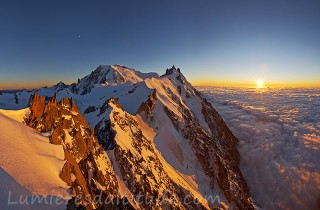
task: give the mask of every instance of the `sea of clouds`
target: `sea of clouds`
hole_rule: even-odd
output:
[[[219,87],[197,87],[208,99],[223,118],[238,139],[240,140],[239,149],[241,155],[240,168],[250,188],[254,201],[265,210],[280,209],[320,209],[320,89],[259,89]]]

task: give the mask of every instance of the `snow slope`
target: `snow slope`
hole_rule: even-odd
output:
[[[19,197],[21,195],[50,195],[63,198],[67,198],[68,194],[66,190],[68,186],[60,179],[59,174],[65,162],[62,146],[59,146],[50,144],[48,138],[36,133],[34,130],[19,122],[26,110],[19,110],[15,115],[13,111],[5,111],[1,110],[0,113],[0,169],[0,194],[1,199],[0,202],[1,209],[5,208],[6,209],[26,209],[25,207],[14,205],[16,206],[8,206],[7,202],[9,198],[9,192]],[[37,205],[32,209],[43,209],[41,206]],[[59,209],[63,209],[65,208],[62,204]],[[13,119],[9,117],[13,115]]]
[[[24,108],[26,109],[16,110],[4,110],[0,109],[0,114],[6,115],[6,116],[19,122],[23,122],[26,117],[30,114],[30,112],[29,108]]]

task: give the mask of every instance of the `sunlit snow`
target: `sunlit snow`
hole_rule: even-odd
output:
[[[68,186],[60,179],[59,174],[65,162],[62,146],[54,145],[50,144],[48,138],[37,133],[33,130],[20,122],[23,117],[23,113],[27,114],[27,110],[9,111],[0,110],[0,178],[0,196],[1,198],[0,203],[1,209],[30,209],[25,205],[13,205],[7,206],[10,192],[12,196],[11,201],[18,202],[21,196],[40,195],[48,195],[56,197],[65,198],[69,197],[67,190]],[[40,205],[33,205],[32,209],[64,209],[66,202],[62,202],[65,204],[59,207],[55,205],[46,206]]]

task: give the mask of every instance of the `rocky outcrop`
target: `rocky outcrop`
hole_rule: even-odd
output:
[[[112,165],[104,149],[99,144],[94,135],[94,129],[90,129],[85,119],[79,112],[78,108],[72,99],[64,98],[58,104],[54,95],[49,102],[45,103],[45,98],[35,93],[32,99],[32,104],[30,108],[31,112],[26,122],[30,126],[41,132],[51,132],[49,139],[52,144],[62,145],[64,149],[66,162],[61,172],[60,176],[70,187],[73,198],[69,202],[69,208],[82,206],[87,209],[103,208],[105,204],[97,204],[94,200],[95,196],[99,196],[100,199],[109,201],[115,199],[122,200],[118,194],[118,185]],[[112,206],[115,208],[119,207],[120,204]]]
[[[165,76],[166,75],[170,75],[174,73],[174,71],[178,71],[176,72],[181,73],[180,68],[175,69],[177,68],[173,65],[170,69],[166,69],[166,71],[164,75]]]
[[[149,95],[148,100],[142,103],[139,108],[137,112],[138,113],[142,113],[143,111],[146,115],[150,115],[150,114],[152,111],[154,107],[156,98],[156,90],[152,90],[154,91]]]
[[[44,112],[45,104],[45,98],[38,95],[36,91],[34,94],[35,95],[32,95],[29,101],[31,114],[30,115],[28,119],[26,119],[26,124],[31,127],[33,128],[37,128],[38,124],[43,121],[42,120],[41,118]]]

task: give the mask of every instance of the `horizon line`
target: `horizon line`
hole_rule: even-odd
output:
[[[54,82],[42,83],[38,84],[34,83],[21,84],[21,86],[16,84],[5,87],[6,85],[3,87],[0,86],[0,91],[11,91],[28,90],[41,89],[39,88],[51,87],[59,83],[59,82],[63,82],[64,84],[69,85],[76,82],[64,82],[62,81],[56,82],[52,81]],[[213,81],[211,82],[206,82],[190,81],[191,84],[196,87],[201,87],[199,86],[208,87],[226,87],[245,88],[257,88],[257,86],[253,83],[217,83]],[[262,88],[262,89],[275,88],[320,88],[320,82],[318,83],[275,83],[265,84]]]

